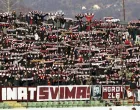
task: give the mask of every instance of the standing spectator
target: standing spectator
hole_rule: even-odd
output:
[[[8,82],[6,78],[3,85],[6,87],[8,87]]]
[[[137,102],[138,100],[138,96],[137,85],[135,79],[133,79],[132,84],[131,82],[130,87],[131,91],[132,89],[133,97],[135,97],[134,101]]]
[[[18,86],[16,87],[20,86],[20,78],[17,76],[15,76],[14,82],[14,86]]]

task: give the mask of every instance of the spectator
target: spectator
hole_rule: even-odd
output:
[[[135,98],[135,102],[139,101],[138,100],[138,96],[137,85],[135,80],[134,78],[131,84],[130,83],[130,88],[132,91],[133,95]]]
[[[132,110],[136,110],[135,106],[133,109],[132,107]]]

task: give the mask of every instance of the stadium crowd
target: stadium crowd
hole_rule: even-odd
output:
[[[55,15],[48,13],[46,13],[35,11],[24,14],[22,12],[18,14],[14,11],[11,13],[0,13],[0,86],[26,86],[49,85],[93,85],[97,84],[106,85],[129,85],[133,80],[140,88],[140,45],[139,41],[140,33],[140,25],[139,21],[136,23],[130,23],[126,25],[122,24],[119,22],[108,22],[105,20],[90,20],[86,21],[85,18],[89,15],[83,16],[79,15],[75,17],[76,20],[69,18],[65,18],[63,14],[59,14]]]

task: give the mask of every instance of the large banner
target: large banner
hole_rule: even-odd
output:
[[[86,85],[75,85],[71,86],[46,86],[28,87],[0,87],[0,102],[5,101],[42,101],[56,101],[73,100],[90,100],[90,96],[92,95],[94,99],[95,98],[110,99],[114,99],[118,98],[122,99],[126,97],[130,99],[133,99],[133,96],[132,91],[131,91],[129,86],[115,85],[102,85],[104,86],[98,85],[92,85],[94,86]],[[138,91],[139,99],[140,101],[140,91]],[[91,88],[92,86],[92,90]],[[91,93],[92,91],[92,94]]]
[[[51,101],[72,100],[90,100],[91,88],[91,86],[84,85],[80,86],[74,85],[76,86],[45,86],[29,87],[2,87],[0,91],[0,101]]]
[[[52,86],[48,87],[50,86],[38,86],[37,89],[37,101],[50,101],[65,100],[90,100],[90,86],[86,86],[82,85],[84,86],[62,86],[58,87]]]
[[[123,98],[123,87],[120,85],[114,86],[116,85],[106,85],[108,86],[105,85],[103,86],[102,87],[102,98],[105,99],[110,99]]]
[[[130,91],[130,86],[128,85],[122,85],[124,86],[120,85],[103,85],[102,88],[102,98],[105,99],[115,99],[120,98],[118,99],[123,99],[127,97],[129,99],[133,99],[133,95],[131,89]]]

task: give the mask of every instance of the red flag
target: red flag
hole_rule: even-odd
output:
[[[93,19],[94,15],[87,15],[85,16],[87,21],[89,22]]]

